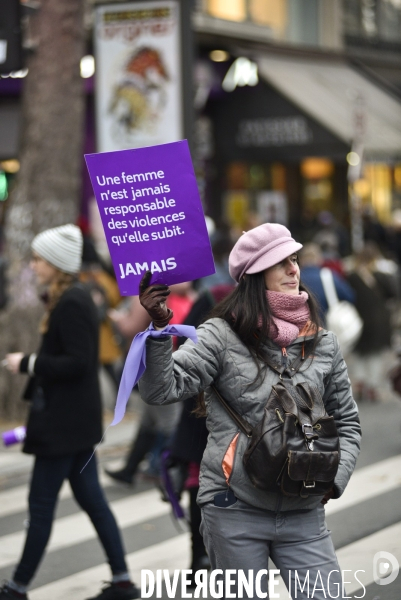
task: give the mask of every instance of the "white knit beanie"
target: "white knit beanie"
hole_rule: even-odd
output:
[[[76,274],[81,270],[83,240],[81,230],[76,226],[72,224],[62,226],[46,230],[37,235],[32,242],[31,247],[39,256],[61,271],[70,274]]]

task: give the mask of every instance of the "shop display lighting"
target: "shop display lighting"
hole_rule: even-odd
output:
[[[14,79],[19,78],[24,78],[26,77],[28,73],[28,69],[27,68],[17,71],[13,71],[9,73],[4,73],[0,75],[0,78],[8,78],[10,77]]]
[[[325,158],[315,157],[308,157],[301,162],[301,173],[304,178],[314,180],[320,179],[327,178],[331,177],[334,172],[334,163],[330,160]]]
[[[89,78],[94,75],[95,71],[95,60],[93,56],[91,55],[87,55],[83,57],[82,58],[80,62],[80,69],[81,77],[84,78]]]
[[[360,157],[356,152],[352,151],[348,153],[346,157],[348,164],[352,166],[356,166],[359,165],[360,161]]]
[[[228,60],[229,60],[230,56],[228,52],[224,50],[218,49],[214,49],[216,50],[212,50],[209,54],[209,58],[214,62],[224,62]]]
[[[258,75],[258,67],[256,63],[245,57],[238,57],[232,64],[228,70],[222,84],[223,89],[228,92],[233,91],[237,86],[242,87],[247,85],[250,86],[256,86],[259,80]]]
[[[394,169],[394,179],[395,185],[397,189],[401,189],[401,165],[397,165]]]
[[[9,159],[0,162],[0,169],[6,172],[7,173],[13,174],[18,172],[20,168],[20,162],[16,159]]]
[[[368,199],[371,192],[371,183],[366,179],[359,179],[355,181],[354,186],[354,190],[359,197],[364,199]]]
[[[10,74],[11,79],[12,78],[24,78],[26,77],[28,73],[28,69],[27,68],[12,72]]]

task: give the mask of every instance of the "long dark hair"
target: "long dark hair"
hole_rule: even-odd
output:
[[[258,375],[256,381],[260,379],[266,369],[266,343],[269,337],[270,325],[272,316],[266,297],[266,290],[264,272],[243,276],[237,287],[224,300],[214,307],[208,318],[221,318],[228,322],[231,327],[250,352],[258,369]],[[308,293],[308,305],[310,313],[311,329],[314,333],[315,340],[314,348],[318,342],[320,320],[318,306],[313,294],[301,283],[299,289]]]

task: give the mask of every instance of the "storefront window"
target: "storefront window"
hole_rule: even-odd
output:
[[[204,6],[206,11],[210,16],[237,22],[247,21],[270,29],[273,36],[277,39],[286,40],[290,42],[311,45],[317,45],[319,41],[319,0],[204,0]]]
[[[208,13],[212,16],[218,18],[233,21],[244,21],[247,17],[247,13],[246,0],[207,0],[206,4]]]
[[[361,7],[360,0],[344,0],[343,4],[343,8],[344,30],[346,34],[357,38],[360,34],[361,14]]]
[[[275,37],[282,38],[286,32],[288,15],[287,8],[287,0],[249,0],[249,11],[250,19],[257,24],[269,26],[275,33]]]
[[[289,42],[310,45],[317,45],[319,41],[319,0],[288,0],[289,18],[287,33],[287,38]]]
[[[401,164],[399,164],[394,167],[394,171],[393,176],[394,174],[393,189],[393,195],[392,210],[401,209]]]
[[[401,164],[398,164],[394,169],[394,187],[397,194],[401,194]]]
[[[345,35],[351,38],[365,40],[380,40],[385,42],[401,44],[401,0],[343,0],[344,29]]]
[[[378,0],[361,0],[361,18],[362,30],[366,37],[376,37],[378,32]]]
[[[377,216],[382,223],[387,223],[391,220],[392,202],[392,170],[389,165],[377,163],[379,164],[366,164],[364,171],[364,178],[369,184],[369,188],[370,193],[367,198],[368,201],[373,207]]]
[[[367,163],[364,167],[362,177],[354,183],[354,190],[362,202],[363,207],[373,209],[374,214],[382,224],[391,224],[393,211],[401,209],[401,164],[391,165],[383,163]]]
[[[286,225],[288,221],[288,200],[286,190],[286,170],[284,165],[278,162],[272,163],[251,163],[239,161],[228,163],[226,170],[226,190],[223,197],[223,216],[229,226],[238,231],[240,236],[242,231],[256,226],[265,222],[278,222]]]
[[[382,0],[381,5],[381,10],[379,26],[380,37],[388,41],[400,43],[401,41],[401,0]]]
[[[334,173],[334,164],[330,159],[315,157],[309,157],[302,161],[300,167],[303,180],[304,207],[314,215],[323,210],[332,210],[333,194],[332,177]]]

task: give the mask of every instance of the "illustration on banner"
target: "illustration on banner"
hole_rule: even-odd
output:
[[[167,102],[167,95],[166,84],[170,80],[161,51],[149,46],[143,46],[131,53],[125,62],[113,92],[109,110],[113,117],[112,131],[111,133],[116,142],[122,138],[128,143],[130,136],[140,130],[151,132],[155,127]]]

